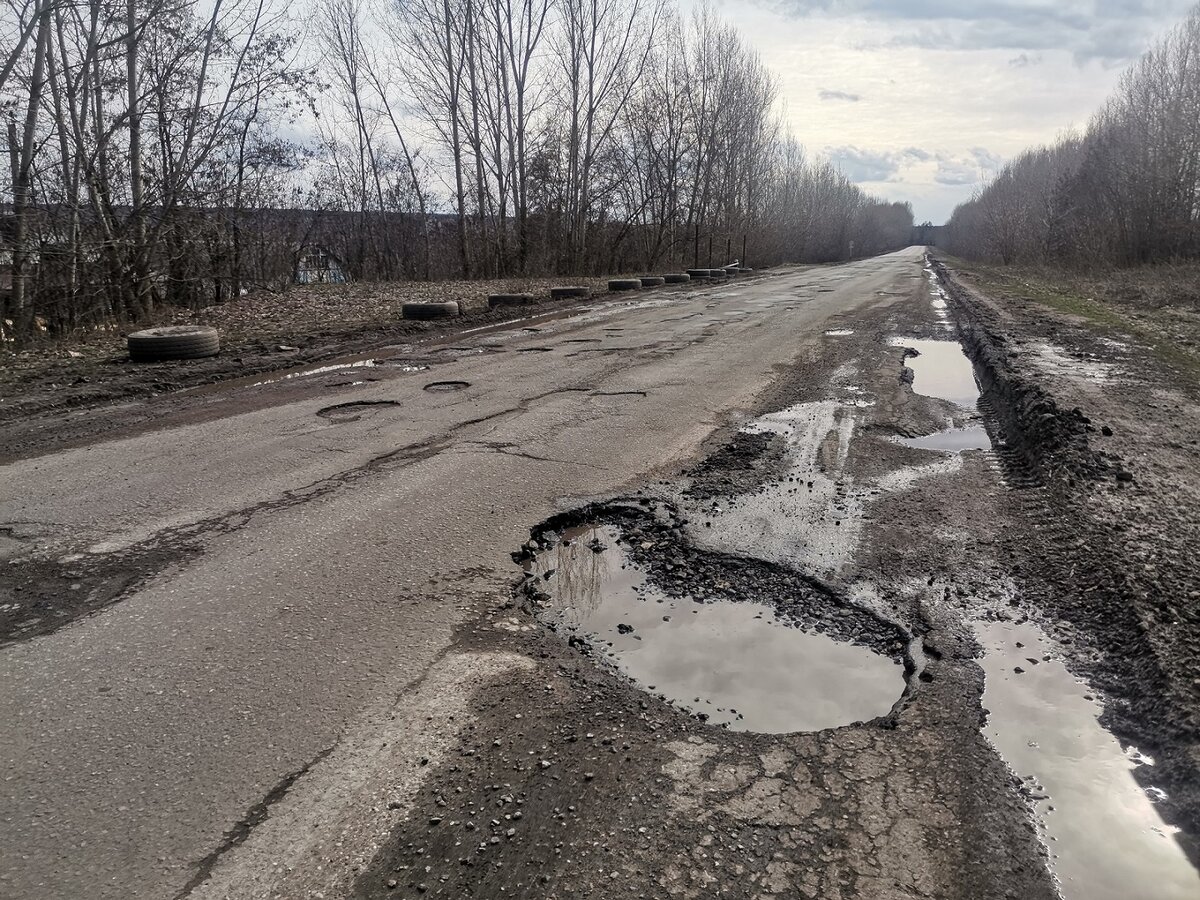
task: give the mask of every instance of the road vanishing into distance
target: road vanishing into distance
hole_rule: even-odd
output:
[[[366,358],[208,387],[129,433],[9,461],[0,484],[3,559],[47,605],[0,647],[0,895],[6,898],[413,897],[1055,897],[1120,898],[1196,898],[1200,880],[1132,774],[1127,753],[1096,724],[1097,705],[1037,623],[1015,612],[1008,538],[1022,527],[1005,460],[921,248],[840,266],[780,269],[718,285],[665,289],[380,351]],[[1057,746],[1069,765],[1030,756],[1030,742]]]

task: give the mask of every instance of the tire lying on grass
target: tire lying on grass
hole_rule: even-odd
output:
[[[660,276],[643,276],[639,279],[643,287],[654,287],[663,285],[665,281],[664,277]]]
[[[673,284],[686,283],[691,281],[691,275],[684,273],[668,273],[663,276],[664,282],[667,284]]]
[[[724,271],[727,276],[733,277],[739,275],[741,271],[739,267],[735,266],[731,266],[729,267],[725,267],[723,271]]]
[[[457,317],[460,313],[459,303],[455,301],[433,302],[417,302],[402,303],[402,315],[404,319],[415,320],[430,320]]]
[[[208,326],[168,326],[138,331],[128,335],[127,340],[130,359],[136,361],[182,360],[215,356],[220,350],[219,335],[216,328]]]
[[[585,297],[589,295],[589,288],[582,286],[561,286],[550,288],[550,295],[553,300],[580,297]]]
[[[691,279],[705,279],[710,277],[710,269],[688,269],[686,273]]]
[[[511,293],[507,294],[497,294],[489,295],[488,300],[488,304],[489,308],[493,309],[504,306],[517,306],[528,305],[536,303],[537,299],[533,294],[527,293]]]
[[[716,269],[708,269],[707,271],[710,278],[719,279],[727,277],[727,272],[723,269],[718,268]]]
[[[642,286],[641,279],[636,278],[631,278],[627,279],[613,279],[608,281],[608,290],[613,292],[639,290]]]

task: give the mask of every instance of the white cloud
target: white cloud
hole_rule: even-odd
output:
[[[825,152],[865,188],[890,200],[912,200],[918,220],[942,221],[1003,163],[1029,146],[1051,142],[1066,129],[1082,127],[1119,80],[1119,63],[1139,54],[1189,8],[1193,0],[1001,0],[717,0],[718,10],[732,21],[778,77],[784,118],[796,137],[814,151]],[[857,102],[835,102],[828,91],[859,97]]]

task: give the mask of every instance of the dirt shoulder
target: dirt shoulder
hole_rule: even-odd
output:
[[[1112,699],[1106,707],[1107,726],[1156,758],[1157,775],[1167,788],[1164,817],[1195,835],[1200,819],[1200,583],[1194,561],[1200,551],[1200,522],[1194,512],[1200,503],[1200,316],[1187,303],[1147,303],[1109,283],[1109,296],[1077,279],[1038,279],[1033,275],[951,263],[939,269],[953,299],[965,342],[984,384],[984,399],[1005,423],[1010,442],[1005,455],[1012,498],[1032,526],[1009,540],[1022,562],[1019,576],[1050,621],[1060,622],[1060,639],[1075,644],[1075,665]]]

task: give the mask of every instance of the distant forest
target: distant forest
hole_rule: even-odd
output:
[[[632,272],[724,263],[747,247],[749,265],[846,259],[904,247],[912,238],[912,209],[867,196],[827,162],[808,157],[779,121],[776,80],[737,32],[705,5],[685,19],[669,0],[321,0],[299,10],[276,0],[1,0],[0,105],[6,113],[8,165],[0,178],[0,336],[8,341],[154,318],[163,307],[201,307],[292,282],[303,257],[316,252],[356,281]]]
[[[1012,264],[1064,264],[1078,269],[1197,259],[1200,255],[1200,5],[1124,74],[1116,90],[1081,133],[1068,135],[1052,145],[1030,149],[1006,165],[974,199],[958,207],[938,241],[951,252],[966,258]]]

